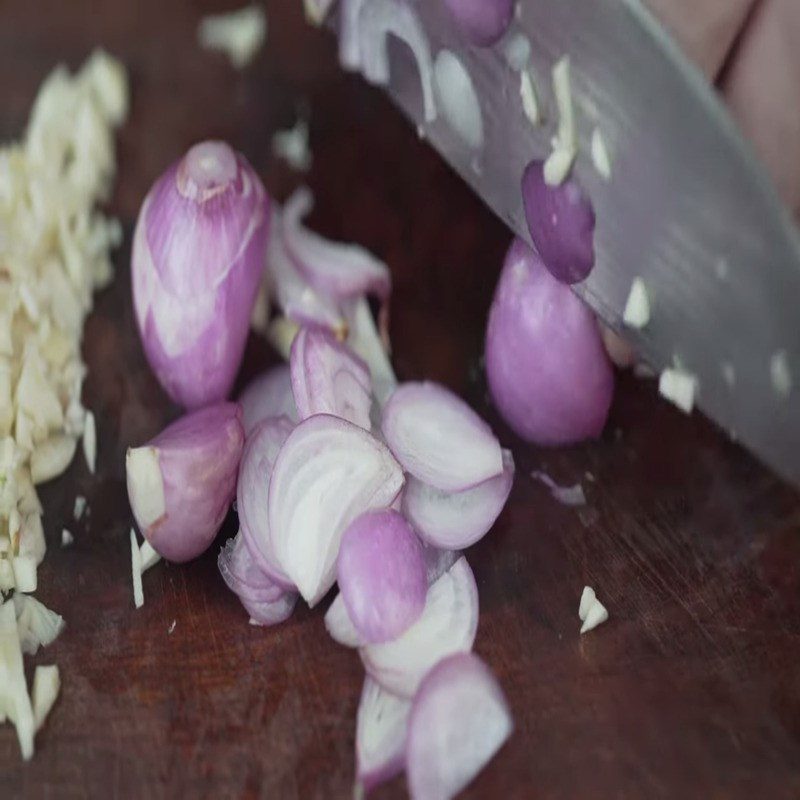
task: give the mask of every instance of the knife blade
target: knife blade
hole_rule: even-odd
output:
[[[455,54],[470,76],[480,102],[484,134],[483,146],[474,150],[452,131],[441,113],[432,123],[425,123],[418,65],[404,47],[390,47],[389,93],[425,137],[515,234],[531,243],[522,206],[520,179],[528,162],[548,157],[558,123],[550,70],[559,59],[568,55],[580,153],[572,171],[591,199],[596,213],[595,267],[587,280],[574,288],[611,327],[622,331],[622,314],[633,278],[643,278],[653,311],[645,329],[624,331],[641,356],[657,370],[677,362],[697,378],[697,403],[703,411],[786,479],[800,484],[800,234],[754,154],[709,84],[638,0],[520,0],[512,26],[503,41],[491,48],[473,47],[463,40],[441,1],[410,2],[426,34],[432,59],[445,48]],[[531,44],[527,66],[544,113],[544,125],[534,126],[522,109],[519,72],[509,64],[503,52],[513,36]],[[611,155],[612,175],[608,181],[597,172],[590,156],[591,136],[598,127]]]

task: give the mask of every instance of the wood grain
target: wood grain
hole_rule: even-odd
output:
[[[270,156],[271,133],[294,122],[297,104],[309,103],[314,165],[306,179],[318,197],[313,222],[323,233],[363,243],[390,262],[395,280],[392,327],[396,364],[401,377],[439,379],[467,396],[513,448],[520,472],[509,503],[491,534],[468,554],[480,589],[482,613],[476,649],[498,673],[514,711],[517,732],[465,798],[789,798],[800,793],[800,498],[698,416],[686,418],[657,399],[652,384],[621,377],[609,429],[598,443],[556,452],[526,447],[512,437],[489,408],[479,365],[484,322],[508,234],[404,122],[381,94],[337,70],[332,40],[305,25],[296,0],[271,0],[268,42],[254,64],[241,73],[194,44],[197,19],[226,3],[4,0],[0,10],[0,136],[19,136],[37,86],[58,60],[76,67],[97,43],[124,59],[132,75],[133,111],[119,141],[120,175],[112,206],[129,230],[151,181],[195,140],[222,136],[246,153],[279,200],[301,180]],[[300,609],[287,624],[270,630],[254,629],[215,571],[216,550],[188,566],[159,565],[145,575],[146,606],[136,613],[132,603],[123,456],[126,446],[147,439],[175,414],[144,363],[131,316],[127,245],[119,255],[117,282],[99,298],[85,333],[85,355],[90,368],[84,397],[99,419],[99,474],[93,479],[80,461],[43,491],[49,551],[41,572],[41,599],[66,616],[67,632],[35,662],[60,664],[65,688],[29,763],[21,766],[13,730],[0,727],[0,796],[40,798],[346,798],[352,790],[354,718],[362,675],[358,658],[326,637],[319,612]],[[565,483],[583,480],[589,502],[584,509],[561,508],[528,474],[543,468]],[[611,613],[608,624],[579,638],[578,601],[583,584],[593,585]],[[265,345],[253,339],[248,346],[243,378],[272,362]],[[89,498],[91,516],[73,526],[70,512],[77,492]],[[398,799],[406,794],[400,778],[374,796]],[[63,524],[76,534],[72,548],[58,546]],[[219,541],[236,529],[232,518]]]

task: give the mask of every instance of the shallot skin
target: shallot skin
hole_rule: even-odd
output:
[[[552,277],[537,254],[522,240],[516,238],[508,252],[492,305],[487,328],[485,352],[488,384],[494,404],[510,427],[525,441],[547,446],[566,445],[599,436],[606,422],[613,395],[614,381],[613,371],[591,310],[564,284]]]
[[[269,230],[270,200],[260,180],[245,158],[221,142],[204,142],[193,147],[157,180],[145,199],[137,221],[131,259],[133,298],[138,329],[148,361],[163,388],[174,401],[188,409],[198,408],[228,397],[243,355],[252,310],[263,269]]]

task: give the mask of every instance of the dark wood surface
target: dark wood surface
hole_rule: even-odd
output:
[[[515,714],[516,734],[464,796],[474,798],[780,798],[800,795],[800,498],[698,416],[687,418],[657,399],[652,384],[621,377],[610,423],[602,441],[575,449],[547,451],[523,446],[504,428],[487,404],[478,362],[485,317],[508,234],[375,90],[337,70],[332,40],[304,25],[297,0],[272,0],[267,46],[241,74],[195,45],[198,18],[225,3],[0,1],[0,137],[20,135],[36,88],[56,61],[77,65],[99,43],[123,59],[131,72],[133,113],[119,140],[119,179],[112,207],[130,229],[142,198],[157,174],[197,139],[223,136],[248,155],[278,200],[301,180],[270,156],[270,133],[293,122],[298,104],[309,103],[315,164],[307,179],[318,197],[314,223],[329,235],[362,242],[390,262],[395,278],[392,331],[400,377],[438,379],[462,392],[487,416],[518,459],[518,476],[510,501],[492,533],[469,553],[480,591],[482,613],[476,647],[501,679]],[[159,565],[144,576],[146,606],[132,608],[124,449],[153,435],[174,413],[145,365],[131,317],[127,243],[119,255],[116,284],[100,296],[85,331],[86,401],[99,417],[99,473],[91,478],[81,460],[43,491],[49,552],[40,573],[40,598],[67,618],[66,632],[34,662],[60,664],[63,694],[39,737],[34,761],[22,766],[12,728],[0,727],[0,797],[187,797],[346,798],[353,780],[354,718],[362,676],[358,656],[327,639],[320,611],[299,610],[288,623],[270,630],[255,629],[216,573],[215,551],[187,566]],[[590,501],[584,509],[561,508],[528,473],[542,467],[564,482],[583,480]],[[577,599],[588,582],[610,609],[610,622],[585,637],[578,637]],[[266,345],[253,340],[248,347],[245,376],[271,363]],[[75,527],[70,518],[76,492],[88,496],[92,515]],[[406,792],[400,778],[375,796],[398,799]],[[63,524],[73,527],[75,544],[63,550],[57,542]]]

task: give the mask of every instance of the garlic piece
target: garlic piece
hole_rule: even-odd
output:
[[[197,34],[200,45],[205,49],[225,53],[235,68],[240,69],[250,63],[264,43],[267,31],[267,19],[263,8],[258,5],[252,5],[232,12],[216,15],[210,15],[201,20]]]
[[[639,277],[634,277],[623,314],[623,320],[626,325],[633,328],[640,329],[644,328],[649,323],[650,317],[650,306],[649,299],[644,281]]]
[[[59,694],[61,685],[59,670],[56,665],[43,666],[39,665],[35,669],[32,692],[32,702],[35,730],[38,731],[43,725]]]
[[[93,412],[87,411],[85,418],[85,422],[82,443],[85,460],[91,474],[95,474],[96,464],[96,427],[95,418]]]
[[[520,74],[520,94],[523,110],[527,118],[533,126],[539,126],[541,123],[541,114],[538,99],[532,77],[528,69],[523,69]]]
[[[680,368],[668,368],[662,371],[659,380],[659,394],[670,401],[686,414],[692,413],[697,387],[697,378],[690,373]]]
[[[144,604],[144,600],[142,580],[142,564],[141,555],[134,530],[131,527],[130,534],[132,573],[132,579],[134,602],[137,609],[141,608]]]
[[[597,598],[593,587],[585,586],[581,596],[578,615],[583,624],[580,630],[581,635],[593,629],[607,620],[609,616],[607,609]]]
[[[593,130],[591,141],[591,155],[593,164],[599,175],[607,181],[611,180],[611,162],[608,150],[606,146],[604,138],[599,128]]]

